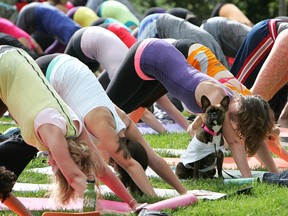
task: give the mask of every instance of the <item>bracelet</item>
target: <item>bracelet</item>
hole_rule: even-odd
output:
[[[134,198],[132,199],[131,200],[128,204],[130,206],[133,202],[134,201],[136,200]]]

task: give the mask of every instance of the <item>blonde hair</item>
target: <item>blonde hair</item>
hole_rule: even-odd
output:
[[[254,95],[250,96],[240,96],[240,108],[237,114],[235,114],[238,124],[238,134],[243,138],[245,145],[246,150],[248,155],[251,156],[255,154],[259,148],[261,144],[271,132],[274,126],[275,122],[274,117],[274,113],[267,102],[259,95]]]
[[[92,152],[85,142],[76,142],[71,139],[70,139],[66,141],[68,142],[68,148],[71,156],[73,160],[77,165],[82,172],[87,175],[91,175],[98,176],[98,168],[92,156]],[[51,190],[50,192],[50,196],[55,200],[57,204],[64,205],[65,205],[76,199],[79,196],[76,192],[70,185],[62,173],[60,169],[58,169],[54,176],[54,186]],[[96,171],[97,173],[94,172]]]

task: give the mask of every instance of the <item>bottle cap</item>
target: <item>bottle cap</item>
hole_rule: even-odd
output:
[[[89,183],[95,183],[95,180],[94,175],[88,175],[87,178],[86,182],[87,181]]]

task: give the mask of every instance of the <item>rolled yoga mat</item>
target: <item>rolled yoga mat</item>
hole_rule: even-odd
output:
[[[151,204],[148,205],[144,207],[145,209],[155,211],[160,211],[166,209],[174,209],[178,207],[182,207],[190,205],[195,203],[198,202],[198,198],[194,195],[192,194],[184,194],[186,195],[182,195],[164,200]]]

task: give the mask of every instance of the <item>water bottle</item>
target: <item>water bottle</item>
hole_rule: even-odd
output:
[[[96,209],[96,198],[97,196],[95,188],[95,180],[94,176],[90,175],[91,176],[88,176],[86,183],[86,188],[83,195],[83,212],[88,212],[95,211]]]
[[[258,177],[254,177],[252,178],[242,178],[228,179],[224,179],[224,184],[239,184],[237,185],[249,184],[253,185],[254,184],[260,183],[260,178]]]

